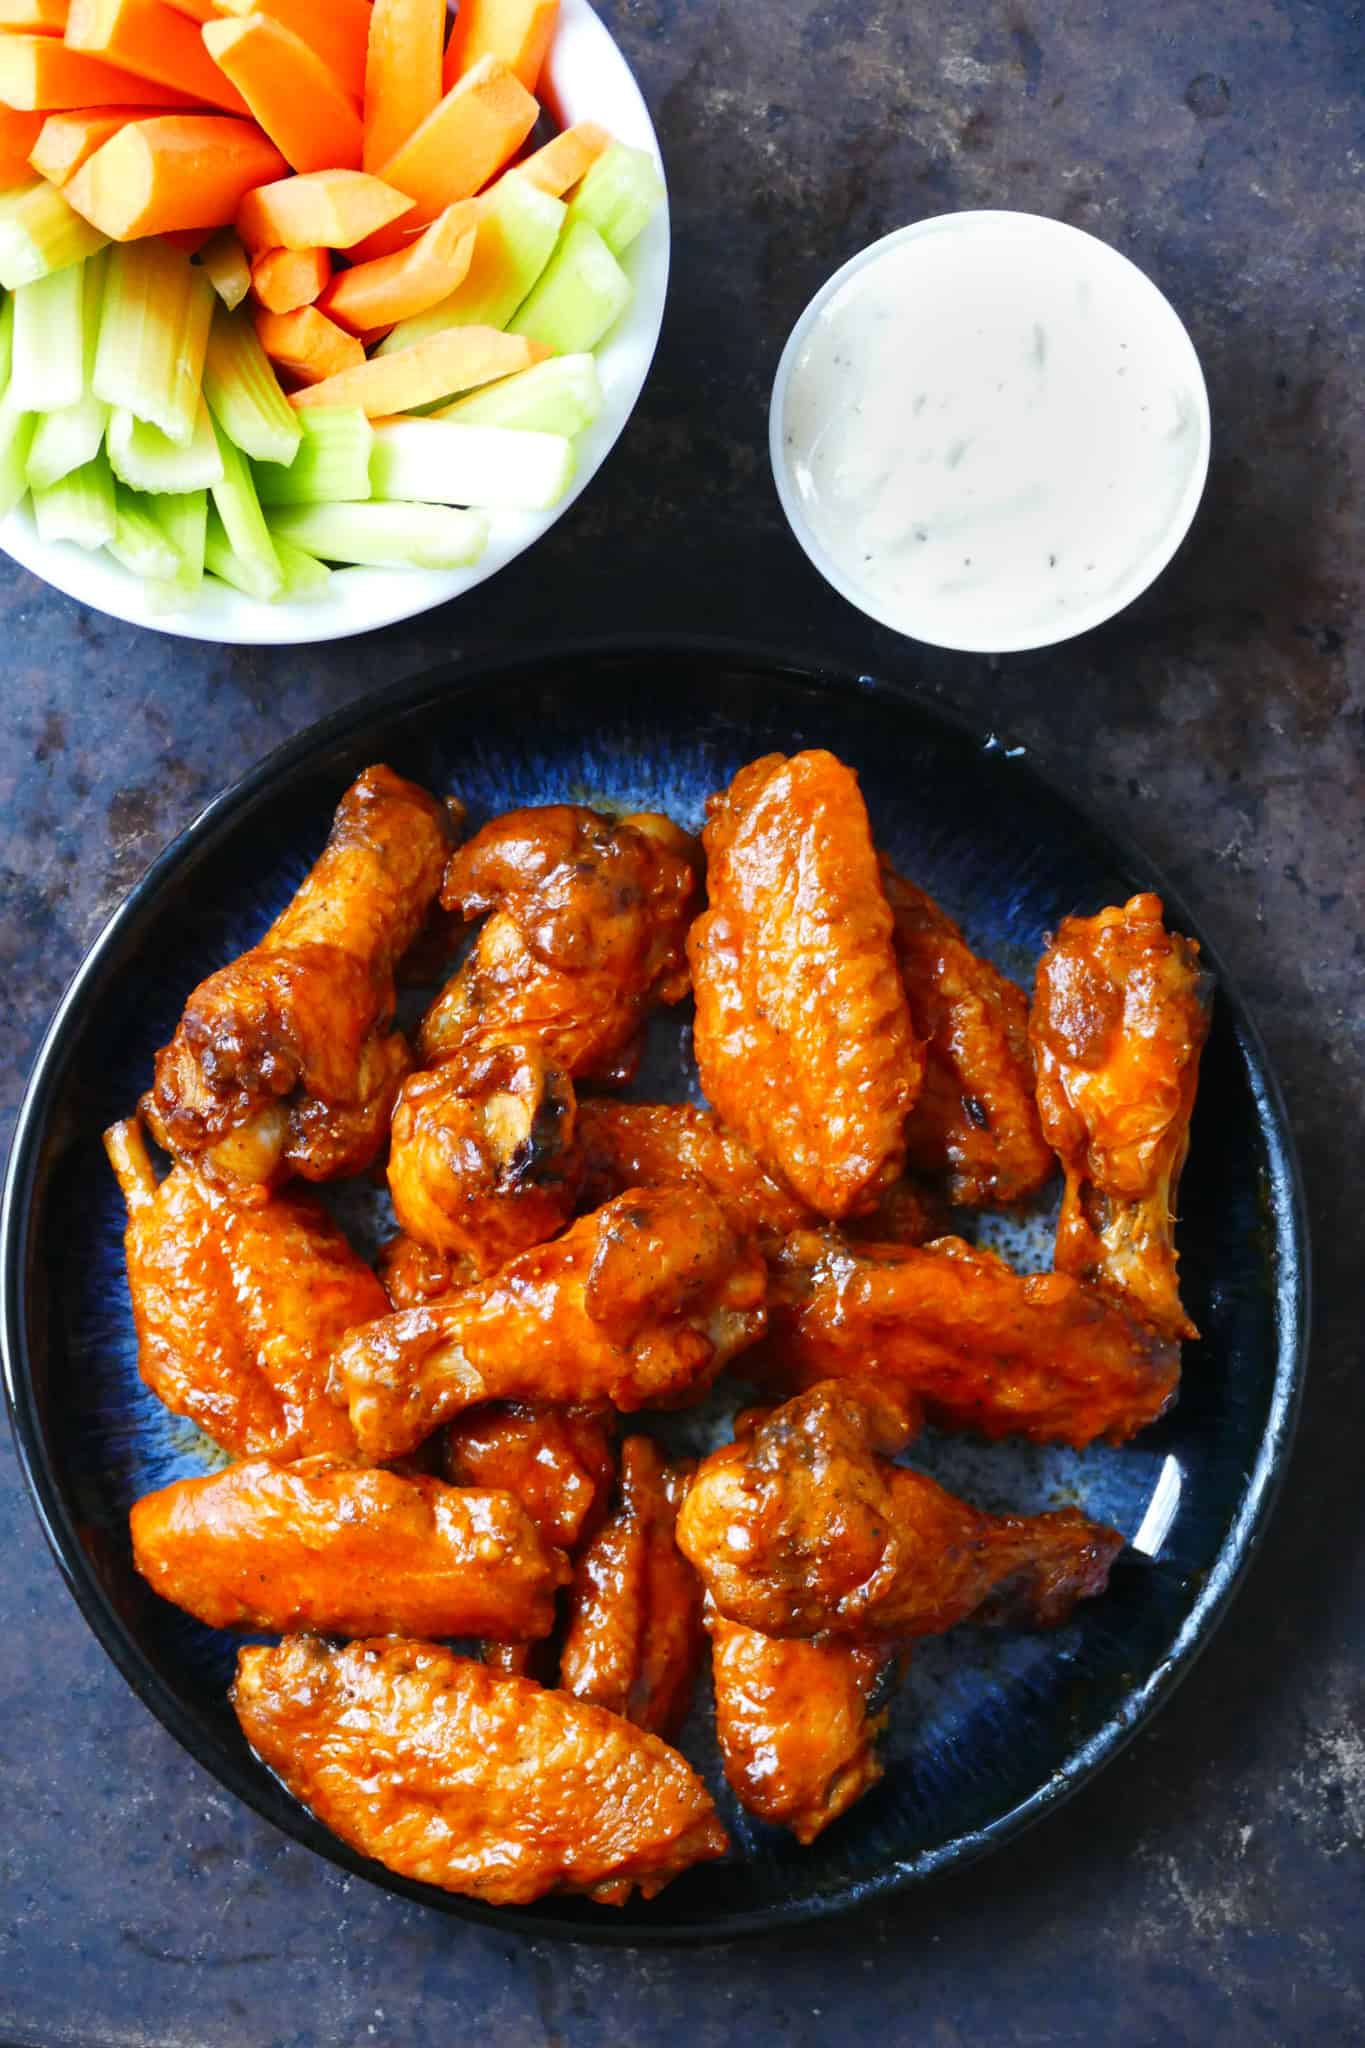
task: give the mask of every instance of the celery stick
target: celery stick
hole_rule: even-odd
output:
[[[249,262],[234,229],[229,227],[221,230],[198,254],[198,262],[208,275],[220,299],[229,310],[235,310],[247,296],[251,282]]]
[[[207,489],[180,494],[160,494],[148,499],[148,509],[164,536],[172,543],[180,562],[172,578],[149,580],[145,592],[150,609],[157,612],[181,611],[192,607],[200,595],[203,581],[208,505]]]
[[[124,485],[115,483],[116,526],[113,537],[107,544],[108,552],[133,575],[143,579],[171,580],[181,570],[182,560],[178,550],[162,531],[150,508],[150,501],[141,499]]]
[[[211,409],[233,443],[253,460],[290,466],[298,453],[301,441],[299,417],[286,398],[249,317],[243,312],[232,313],[220,305],[213,318],[204,370],[204,391]]]
[[[55,411],[78,404],[84,391],[84,279],[82,265],[73,265],[20,288],[15,292],[11,387],[18,403],[29,412]]]
[[[592,165],[569,203],[568,221],[585,221],[596,229],[613,255],[619,256],[641,233],[664,196],[664,184],[653,155],[616,142]]]
[[[374,498],[489,508],[544,510],[560,501],[572,480],[575,465],[572,444],[566,436],[432,420],[403,419],[376,426],[370,476]]]
[[[615,322],[631,297],[631,284],[597,230],[582,220],[568,224],[553,257],[535,288],[509,324],[509,331],[545,342],[557,355],[591,350]]]
[[[249,594],[268,601],[279,594],[285,580],[257,498],[246,457],[228,438],[221,425],[215,422],[215,432],[224,468],[224,478],[210,487],[216,511],[231,550]]]
[[[556,357],[471,392],[439,410],[435,417],[462,424],[494,426],[573,436],[592,423],[601,411],[605,398],[595,360],[589,352]]]
[[[297,454],[289,466],[263,462],[253,466],[258,496],[265,506],[365,500],[371,496],[370,463],[374,437],[368,417],[357,409],[318,409],[306,410],[296,416],[303,435]]]
[[[477,561],[486,545],[488,526],[481,514],[435,506],[370,503],[281,508],[271,513],[272,532],[326,561],[377,566],[406,566],[436,569],[463,567]]]
[[[114,479],[103,451],[92,460],[48,488],[33,491],[34,512],[39,538],[46,543],[68,539],[87,549],[99,549],[114,540],[117,524]]]
[[[0,194],[0,284],[10,291],[78,263],[107,244],[107,238],[72,209],[58,189],[41,179]]]
[[[94,393],[112,407],[122,407],[158,429],[180,447],[192,442],[214,296],[208,277],[170,244],[151,238],[117,246],[110,255],[93,380]]]
[[[381,344],[377,352],[384,355],[452,326],[476,324],[505,327],[550,260],[566,218],[567,206],[513,173],[503,177],[482,198],[474,253],[469,272],[456,291],[432,309],[399,324]]]
[[[14,404],[10,390],[14,310],[12,298],[6,297],[0,301],[0,518],[6,517],[23,498],[28,487],[26,465],[35,423]]]
[[[29,486],[43,489],[95,458],[103,441],[109,410],[93,393],[93,376],[107,263],[106,253],[102,251],[87,259],[81,269],[83,284],[82,330],[83,334],[82,390],[78,402],[60,411],[46,414],[37,424],[27,462]]]
[[[108,453],[116,477],[134,490],[149,493],[183,493],[208,488],[222,480],[224,469],[208,408],[201,396],[197,409],[193,437],[187,447],[178,446],[157,428],[137,419],[131,412],[118,408],[110,417],[108,429]]]
[[[314,556],[281,536],[274,535],[273,540],[285,579],[281,600],[308,601],[321,597],[326,593],[331,580],[331,570]]]

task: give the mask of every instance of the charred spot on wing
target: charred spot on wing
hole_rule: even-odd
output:
[[[964,1112],[971,1123],[979,1130],[986,1131],[990,1129],[990,1116],[987,1108],[976,1096],[964,1095],[962,1101]]]

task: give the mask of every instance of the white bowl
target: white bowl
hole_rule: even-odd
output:
[[[770,456],[779,499],[795,536],[815,567],[846,600],[881,624],[926,643],[968,652],[1013,652],[1056,644],[1101,624],[1135,599],[1169,562],[1190,527],[1206,481],[1211,439],[1208,397],[1197,354],[1177,314],[1152,281],[1118,251],[1081,230],[1042,216],[995,210],[935,216],[890,234],[855,255],[819,289],[796,323],[778,364],[770,411]],[[1048,550],[1062,531],[1075,549]]]
[[[548,513],[491,513],[489,542],[479,563],[462,570],[434,571],[351,568],[334,571],[324,596],[312,602],[266,604],[221,586],[208,585],[194,610],[163,615],[149,610],[140,582],[106,554],[39,540],[27,502],[0,524],[0,547],[42,580],[102,613],[178,637],[245,645],[319,642],[348,637],[418,615],[470,590],[530,548],[584,491],[618,439],[639,397],[657,345],[668,283],[670,238],[667,199],[623,260],[635,293],[624,315],[595,352],[606,398],[602,414],[576,441],[577,474],[566,497]],[[587,0],[563,0],[545,81],[546,93],[564,123],[592,119],[629,145],[661,154],[646,104],[623,55]]]

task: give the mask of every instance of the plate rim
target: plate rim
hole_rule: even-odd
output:
[[[1306,1378],[1312,1307],[1311,1243],[1304,1182],[1283,1093],[1257,1024],[1204,921],[1128,832],[1114,825],[1031,746],[1015,748],[997,724],[985,729],[900,673],[894,655],[875,674],[839,657],[819,658],[772,641],[729,636],[662,632],[534,641],[510,650],[485,646],[372,690],[333,710],[271,750],[201,808],[128,890],[85,951],[43,1033],[17,1112],[0,1201],[0,1377],[18,1460],[40,1526],[67,1590],[116,1670],[191,1758],[268,1823],[341,1868],[404,1898],[507,1932],[617,1946],[696,1945],[823,1922],[962,1868],[1024,1832],[1091,1781],[1164,1704],[1210,1642],[1264,1537],[1287,1469]],[[1044,1785],[992,1820],[823,1895],[728,1914],[708,1924],[601,1914],[566,1917],[550,1899],[544,1908],[499,1908],[399,1876],[351,1849],[282,1789],[274,1799],[253,1771],[220,1747],[163,1680],[119,1616],[83,1548],[54,1468],[38,1411],[26,1315],[33,1250],[27,1227],[41,1153],[87,990],[112,968],[108,958],[188,858],[211,852],[270,788],[378,719],[402,720],[426,705],[521,675],[668,659],[729,662],[810,691],[897,705],[957,740],[995,750],[1016,770],[1076,813],[1130,871],[1147,877],[1179,921],[1197,931],[1218,983],[1246,1069],[1268,1155],[1275,1234],[1277,1358],[1265,1429],[1237,1506],[1196,1600],[1166,1654]]]

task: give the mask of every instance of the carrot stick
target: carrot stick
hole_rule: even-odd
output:
[[[224,226],[234,219],[246,193],[280,174],[284,163],[273,146],[255,125],[209,114],[164,116],[131,123],[94,153],[63,189],[70,205],[112,239],[122,241],[176,230]]]
[[[433,307],[457,288],[468,272],[474,250],[478,219],[476,202],[463,200],[446,209],[406,250],[347,269],[334,278],[319,300],[320,310],[348,330],[366,337]]]
[[[494,55],[509,67],[528,91],[535,92],[553,37],[559,13],[559,0],[461,0],[445,58],[444,83],[447,90],[485,55]]]
[[[62,34],[65,29],[68,11],[68,0],[0,0],[0,29],[53,34]]]
[[[263,12],[293,31],[328,65],[359,104],[364,92],[367,50],[371,18],[370,0],[215,0],[216,13],[239,18]]]
[[[191,95],[133,75],[113,64],[70,49],[62,39],[42,35],[0,34],[0,101],[15,109],[50,111],[128,103],[157,108],[202,108]]]
[[[206,51],[194,24],[158,0],[71,0],[65,38],[68,48],[106,59],[141,78],[148,79],[241,114],[250,112],[244,99],[223,76]]]
[[[332,273],[331,255],[326,249],[292,250],[282,248],[264,252],[251,265],[252,287],[261,306],[270,312],[284,314],[314,303],[327,285]]]
[[[364,364],[364,350],[360,341],[342,330],[311,306],[280,314],[263,311],[256,315],[256,331],[267,356],[285,371],[306,384],[321,388],[324,382],[352,372]]]
[[[377,173],[437,107],[442,93],[442,47],[446,22],[445,0],[374,0],[369,34],[364,95],[364,169]]]
[[[411,201],[402,193],[361,171],[338,170],[306,174],[262,186],[245,197],[237,218],[238,233],[249,251],[256,255],[271,247],[348,249],[411,211]]]
[[[294,407],[357,407],[373,418],[410,411],[450,394],[470,389],[529,367],[552,353],[546,345],[491,328],[472,326],[444,331],[387,356],[376,357],[291,397]]]
[[[453,87],[405,146],[390,161],[383,173],[386,182],[409,194],[416,205],[398,228],[385,230],[368,239],[358,252],[363,260],[386,255],[404,246],[414,230],[424,227],[450,204],[478,192],[516,151],[538,117],[538,103],[498,59],[485,58]]]
[[[214,0],[166,0],[166,4],[188,18],[201,24],[216,18]]]
[[[216,230],[211,227],[168,231],[161,239],[188,256],[195,256],[213,236]]]
[[[0,189],[27,181],[30,175],[31,155],[39,140],[46,119],[41,113],[18,111],[0,104]],[[42,170],[40,165],[31,165],[35,169]]]
[[[64,185],[94,152],[131,121],[148,117],[148,109],[136,106],[115,106],[56,112],[46,116],[24,116],[38,119],[43,126],[29,157],[31,166],[56,186]]]
[[[216,21],[203,26],[202,41],[218,67],[240,92],[258,123],[296,171],[307,172],[339,168],[360,168],[363,126],[344,85],[295,33],[266,15],[253,15],[242,20]]]

